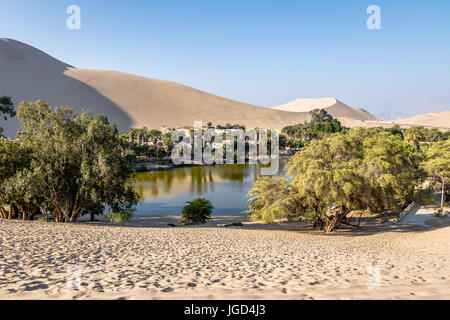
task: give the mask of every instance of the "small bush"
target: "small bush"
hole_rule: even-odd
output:
[[[106,216],[110,221],[110,222],[115,224],[120,223],[124,223],[128,221],[133,215],[132,211],[130,210],[121,210],[123,211],[115,212],[109,212]]]
[[[187,205],[183,207],[182,212],[182,220],[179,221],[184,225],[193,225],[201,223],[203,224],[207,222],[210,218],[213,208],[213,206],[210,201],[203,198],[199,198],[187,203]]]

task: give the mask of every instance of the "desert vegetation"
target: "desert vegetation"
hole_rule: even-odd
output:
[[[423,150],[413,143],[408,142],[408,137],[412,129],[400,134],[377,128],[373,129],[357,128],[329,134],[320,139],[312,139],[304,149],[293,156],[288,163],[288,178],[280,177],[263,177],[256,181],[249,193],[249,213],[254,220],[261,220],[269,223],[281,218],[305,220],[325,224],[325,232],[332,232],[340,223],[346,223],[346,218],[352,211],[362,214],[366,212],[400,212],[403,206],[412,201],[421,193],[420,184],[426,180],[434,184],[445,181],[449,179],[449,154],[450,142],[446,140],[436,142],[431,146]],[[446,189],[441,184],[443,195]]]
[[[21,122],[22,128],[15,140],[0,139],[0,217],[5,218],[14,218],[31,219],[39,213],[56,222],[75,221],[82,215],[90,214],[92,219],[97,214],[102,214],[108,207],[112,213],[130,209],[139,199],[132,187],[132,169],[121,145],[116,126],[109,124],[107,118],[99,115],[94,116],[88,111],[77,116],[70,107],[52,108],[41,100],[30,104],[23,103],[19,105],[17,115]]]
[[[189,225],[204,224],[211,218],[212,211],[214,207],[210,201],[204,198],[198,198],[194,200],[187,202],[186,206],[183,207],[181,214],[182,218],[180,222],[185,226]]]
[[[14,117],[16,114],[14,104],[11,98],[7,96],[0,96],[0,116],[5,120],[7,120],[9,116],[10,117]],[[0,127],[0,137],[2,137],[3,129],[4,128]]]
[[[303,148],[288,161],[288,177],[261,177],[249,192],[249,213],[253,219],[271,223],[277,219],[302,220],[323,224],[328,233],[343,223],[347,223],[346,218],[350,213],[381,212],[399,212],[405,205],[424,195],[423,182],[428,182],[429,188],[442,188],[442,206],[449,194],[450,166],[450,150],[449,133],[415,126],[405,130],[399,127],[366,129],[362,128],[347,129],[324,110],[312,110],[310,122],[284,128],[280,140],[281,147],[295,142]],[[15,139],[0,138],[0,217],[6,219],[31,219],[40,213],[47,220],[73,222],[83,215],[95,216],[108,211],[108,217],[113,223],[126,221],[130,218],[133,206],[138,202],[138,196],[133,189],[133,163],[137,157],[163,158],[172,149],[170,132],[164,133],[155,129],[131,129],[127,134],[119,134],[116,126],[109,123],[107,117],[100,115],[94,116],[88,111],[76,115],[70,107],[52,108],[42,101],[19,105],[17,112],[22,128]],[[208,200],[200,198],[187,204],[183,209],[181,222],[187,225],[207,222],[214,207]],[[16,116],[16,111],[10,97],[1,97],[0,113],[6,117]],[[222,127],[245,129],[240,124],[229,125]]]

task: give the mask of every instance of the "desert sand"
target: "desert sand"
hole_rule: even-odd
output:
[[[59,224],[27,221],[0,221],[0,299],[389,299],[450,299],[450,227],[432,228],[405,225],[381,224],[373,229],[363,228],[359,231],[342,231],[327,235],[295,223],[264,225],[249,221],[244,217],[216,217],[208,225],[192,227],[169,227],[167,223],[176,221],[177,217],[140,217],[120,226],[100,222],[94,223]],[[222,224],[238,220],[243,221],[245,226],[225,228]],[[381,277],[373,278],[378,269]]]
[[[404,124],[425,126],[428,127],[437,127],[446,129],[450,129],[450,111],[444,111],[442,112],[425,114],[403,119],[396,120],[396,122]]]

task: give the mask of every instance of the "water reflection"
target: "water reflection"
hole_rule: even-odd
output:
[[[243,165],[237,164],[233,165],[209,166],[199,166],[178,168],[165,171],[157,171],[138,173],[137,175],[135,189],[140,194],[142,201],[137,207],[136,215],[178,215],[186,202],[201,196],[211,201],[215,207],[214,214],[225,215],[240,214],[247,209],[246,194],[260,174],[260,165],[251,165],[247,164]],[[283,169],[285,160],[280,165]]]

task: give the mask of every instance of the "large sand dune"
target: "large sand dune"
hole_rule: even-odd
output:
[[[24,101],[28,102],[41,99],[53,106],[70,105],[78,111],[88,108],[95,113],[106,114],[111,122],[117,124],[122,131],[132,127],[141,127],[146,126],[150,128],[193,126],[195,120],[202,120],[205,124],[211,120],[214,124],[239,123],[251,127],[279,129],[287,125],[305,121],[310,118],[308,113],[300,113],[294,114],[251,105],[227,99],[169,81],[158,80],[112,71],[78,69],[51,57],[45,53],[26,44],[10,39],[0,39],[0,95],[7,95],[12,97],[15,104]],[[13,135],[19,127],[18,121],[13,119],[6,122],[0,121],[0,126],[4,127],[7,135]]]
[[[353,108],[346,105],[335,98],[329,97],[328,98],[310,99],[298,99],[288,103],[272,108],[278,110],[293,112],[309,112],[315,109],[324,109],[336,118],[347,118],[357,120],[376,120],[377,118],[366,111],[362,109],[358,108]]]

